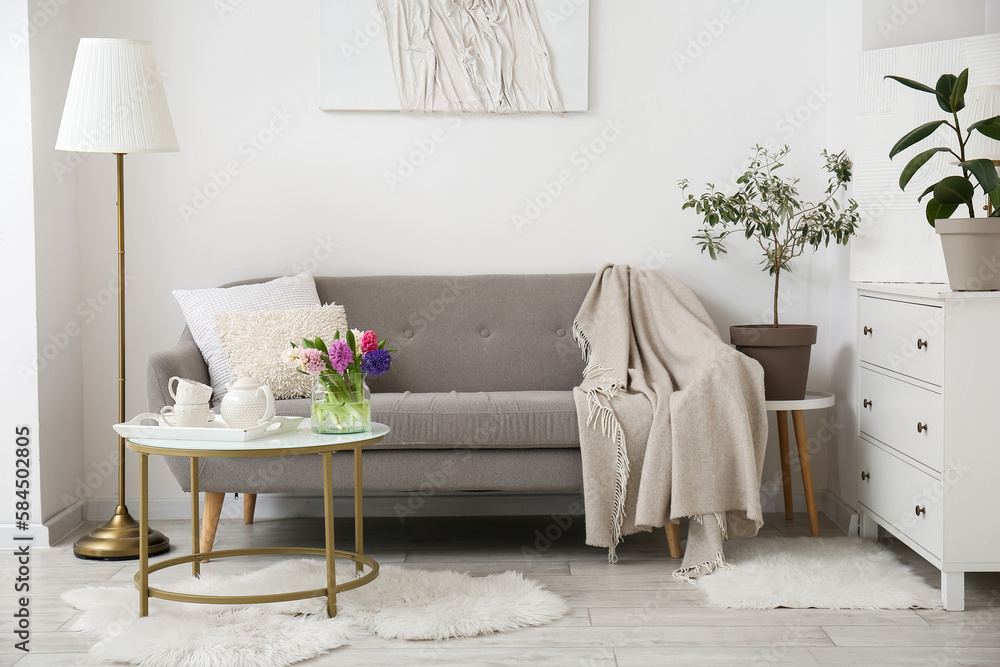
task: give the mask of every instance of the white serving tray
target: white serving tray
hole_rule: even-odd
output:
[[[204,427],[190,427],[172,426],[165,423],[157,413],[141,413],[128,422],[113,425],[114,430],[123,438],[142,438],[172,440],[190,440],[237,442],[249,441],[295,430],[304,419],[300,417],[276,416],[266,423],[247,429],[229,428],[218,414],[209,425]],[[142,421],[153,420],[157,425],[143,425]]]

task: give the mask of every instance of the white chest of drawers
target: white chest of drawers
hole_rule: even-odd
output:
[[[865,285],[859,289],[859,388],[858,491],[862,537],[875,539],[880,525],[941,570],[943,601],[947,610],[964,610],[964,572],[1000,570],[1000,536],[994,516],[1000,497],[1000,292],[952,292],[944,285]]]

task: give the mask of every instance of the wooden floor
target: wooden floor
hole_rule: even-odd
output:
[[[563,530],[548,518],[408,518],[404,523],[388,518],[366,520],[366,551],[382,562],[429,569],[453,569],[477,575],[516,569],[564,596],[573,609],[567,617],[549,626],[511,633],[441,642],[388,641],[373,637],[299,665],[497,665],[520,664],[567,665],[714,665],[1000,665],[1000,574],[969,574],[968,611],[959,614],[936,611],[725,610],[706,607],[695,587],[670,578],[677,561],[670,560],[663,532],[631,536],[619,550],[621,562],[611,567],[603,550],[584,546],[582,519]],[[32,557],[31,654],[13,649],[11,611],[14,606],[10,551],[2,554],[3,645],[0,649],[0,667],[82,665],[91,640],[70,630],[76,613],[59,599],[60,592],[88,584],[131,581],[137,563],[80,561],[71,554],[74,536],[50,550],[36,552]],[[321,519],[264,520],[250,527],[230,518],[220,525],[216,548],[273,545],[323,546]],[[787,523],[781,515],[770,515],[761,535],[807,536],[809,524],[801,517]],[[190,551],[190,530],[187,521],[159,521],[154,525],[172,539],[174,554]],[[204,565],[203,572],[227,573],[261,566],[265,558],[221,560]],[[937,571],[904,546],[887,539],[896,552],[937,587]],[[353,530],[350,518],[338,524],[339,548],[349,547]],[[841,534],[832,522],[821,516],[823,535]],[[536,540],[547,531],[558,537],[550,545]],[[526,559],[522,544],[537,552]]]

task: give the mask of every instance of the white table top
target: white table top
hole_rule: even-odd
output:
[[[766,401],[766,410],[773,411],[808,410],[820,409],[835,406],[835,395],[831,393],[811,391],[807,391],[804,399],[800,400],[770,400]]]
[[[143,453],[176,456],[228,457],[252,456],[270,456],[304,454],[353,448],[359,444],[374,444],[389,434],[389,427],[373,421],[371,431],[351,434],[317,434],[310,431],[308,419],[295,431],[243,442],[206,441],[202,440],[176,440],[143,438],[127,439],[129,449]]]

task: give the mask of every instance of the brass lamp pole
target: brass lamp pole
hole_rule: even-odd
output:
[[[117,167],[118,259],[118,354],[119,370],[118,393],[118,423],[126,421],[125,400],[125,235],[123,158],[126,153],[178,151],[178,147],[158,68],[151,44],[146,41],[84,38],[80,40],[56,145],[56,149],[78,152],[101,152],[115,154]],[[114,515],[109,521],[78,540],[74,546],[75,556],[85,559],[122,560],[139,558],[140,526],[125,506],[125,440],[119,436],[118,502]],[[161,532],[150,529],[148,533],[149,555],[169,550],[169,540]]]

